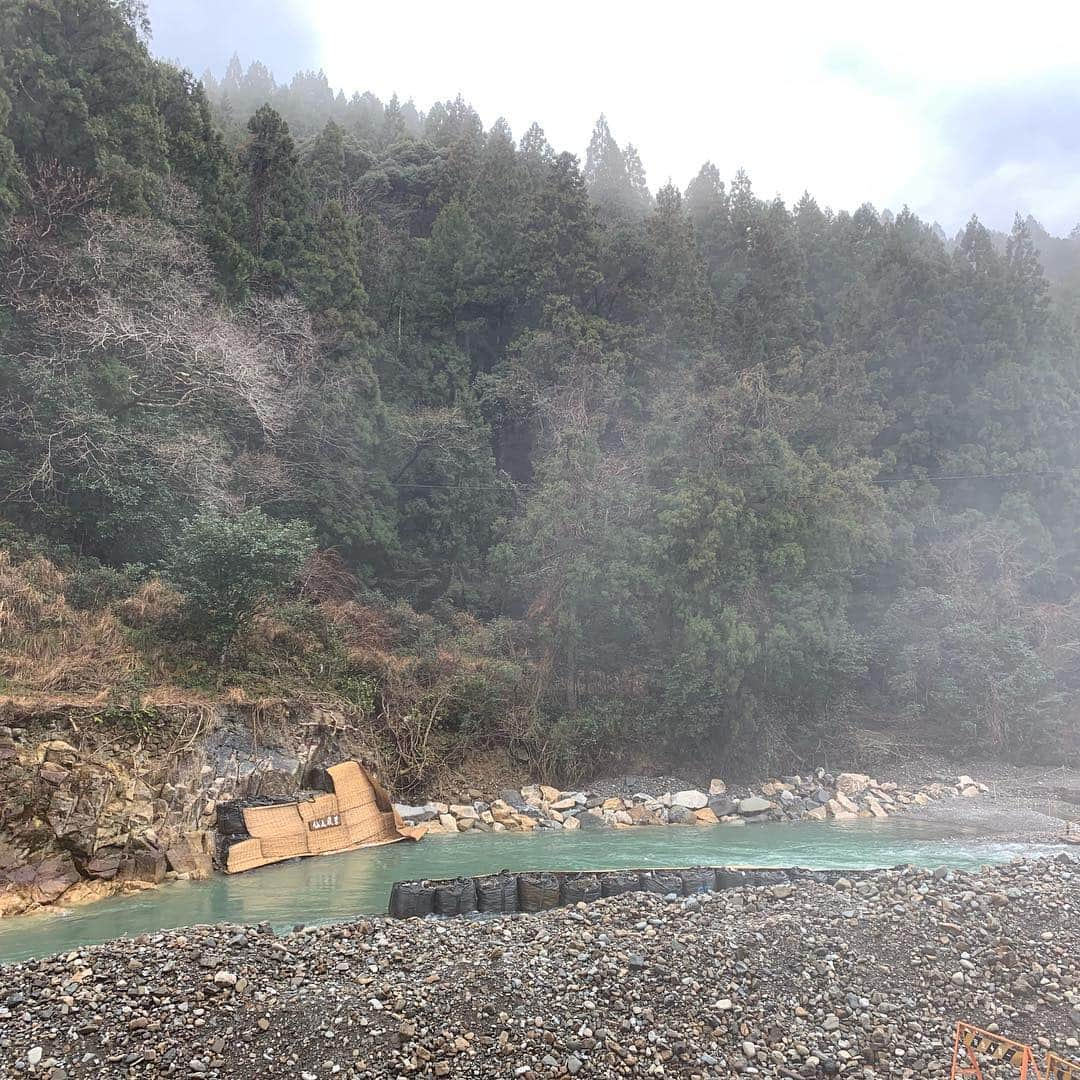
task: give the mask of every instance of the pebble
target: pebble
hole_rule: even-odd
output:
[[[416,1076],[556,1080],[560,1077],[748,1077],[948,1080],[955,1019],[972,1018],[1013,1038],[1074,1056],[1080,1029],[1080,862],[1065,856],[940,875],[910,867],[871,873],[848,871],[834,883],[804,878],[782,899],[771,884],[683,898],[635,893],[533,915],[440,921],[367,918],[271,936],[252,926],[191,927],[90,946],[69,954],[0,967],[0,1062],[15,1061],[14,1074],[110,1080],[148,1074],[245,1080],[266,1076],[387,1080]],[[75,982],[75,973],[90,968],[94,975]]]

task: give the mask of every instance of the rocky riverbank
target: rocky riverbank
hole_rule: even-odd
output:
[[[340,718],[308,705],[295,716],[287,712],[257,724],[245,709],[207,711],[174,709],[162,723],[143,729],[68,716],[20,726],[0,726],[0,918],[86,903],[106,896],[149,889],[169,880],[206,878],[212,874],[217,804],[237,797],[296,794],[313,765],[349,757],[352,751],[336,742]]]
[[[910,787],[853,772],[829,773],[820,768],[811,776],[789,776],[771,779],[756,787],[737,787],[715,777],[704,790],[691,787],[659,791],[644,778],[625,778],[634,782],[625,785],[608,781],[596,785],[597,790],[561,790],[544,784],[504,790],[494,799],[474,790],[466,793],[457,801],[395,806],[405,821],[433,832],[502,831],[707,824],[743,826],[757,822],[840,821],[868,818],[882,819],[950,798],[976,798],[989,792],[987,786],[966,775]]]
[[[0,918],[75,906],[120,893],[143,891],[169,881],[204,878],[213,873],[217,806],[223,802],[260,795],[299,797],[319,767],[365,753],[347,740],[341,717],[307,704],[270,715],[240,705],[207,713],[175,707],[167,722],[144,729],[59,715],[0,728]],[[565,790],[535,784],[501,790],[451,789],[419,806],[398,806],[407,822],[437,832],[610,828],[719,823],[735,827],[770,821],[833,820],[888,816],[950,806],[969,813],[982,801],[995,803],[996,788],[935,763],[934,774],[881,780],[864,773],[816,771],[812,776],[781,776],[753,786],[666,777],[620,777],[597,781],[585,790]],[[1046,801],[1031,777],[1017,783]],[[1062,790],[1063,778],[1055,778],[1053,791]]]
[[[585,1076],[946,1077],[955,1022],[963,1018],[1075,1058],[1080,1042],[1080,862],[1062,856],[968,873],[904,869],[853,881],[796,883],[794,890],[755,886],[680,900],[637,893],[533,916],[435,921],[368,919],[274,936],[267,926],[196,928],[90,947],[58,957],[0,968],[0,1070],[4,1076],[109,1077],[162,1075],[246,1080],[257,1077],[542,1077]]]

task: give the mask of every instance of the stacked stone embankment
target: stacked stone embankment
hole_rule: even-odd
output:
[[[624,828],[655,825],[721,824],[735,826],[766,822],[882,819],[947,798],[973,798],[988,793],[988,788],[967,775],[910,789],[857,772],[831,774],[819,769],[812,777],[790,776],[770,780],[756,788],[729,788],[725,782],[714,778],[705,790],[689,788],[653,795],[645,792],[607,796],[586,790],[562,790],[542,784],[501,791],[497,797],[487,798],[475,791],[455,801],[433,801],[420,805],[397,804],[397,811],[408,824],[424,824],[429,832],[496,831],[527,831],[535,829]]]

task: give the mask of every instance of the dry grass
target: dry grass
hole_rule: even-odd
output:
[[[163,582],[155,578],[142,584],[132,596],[120,600],[116,605],[116,611],[125,624],[136,628],[145,629],[162,625],[165,621],[178,615],[183,602],[182,596]]]
[[[76,725],[115,706],[123,710],[135,705],[169,723],[153,725],[157,736],[172,739],[177,752],[193,749],[223,708],[247,719],[257,746],[310,726],[329,732],[381,766],[383,776],[397,789],[414,792],[432,784],[473,783],[506,772],[505,731],[490,731],[475,739],[450,738],[442,728],[465,681],[483,675],[499,648],[477,622],[466,618],[443,630],[435,648],[432,619],[401,606],[386,606],[324,596],[313,607],[343,647],[327,655],[326,627],[270,611],[258,615],[237,652],[252,663],[241,670],[209,669],[184,641],[172,642],[145,632],[168,626],[179,613],[184,598],[159,580],[146,581],[131,594],[88,611],[73,606],[65,599],[68,583],[62,570],[42,557],[17,561],[0,549],[0,720],[65,719]],[[354,684],[339,692],[337,684],[321,677],[324,661],[347,666],[371,684],[372,699],[359,698]],[[498,692],[498,676],[492,675],[492,692]],[[505,716],[513,714],[507,695]]]
[[[0,551],[0,674],[17,689],[52,695],[67,691],[91,694],[129,682],[141,665],[137,652],[131,647],[119,619],[110,611],[77,611],[64,598],[65,575],[46,559],[37,557],[15,564],[7,551]]]

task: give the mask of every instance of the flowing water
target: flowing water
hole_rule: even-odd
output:
[[[1018,839],[1004,839],[981,828],[919,819],[896,819],[838,824],[766,824],[743,827],[663,827],[616,830],[481,834],[429,837],[418,843],[404,842],[378,848],[296,860],[234,876],[218,876],[207,882],[180,882],[132,896],[103,901],[67,912],[6,920],[0,924],[0,962],[50,954],[101,941],[182,926],[220,922],[251,923],[268,920],[276,929],[384,912],[394,880],[478,875],[500,870],[553,869],[573,870],[703,865],[793,866],[847,868],[886,867],[907,863],[928,867],[972,868],[1025,855],[1055,854],[1062,849]]]

